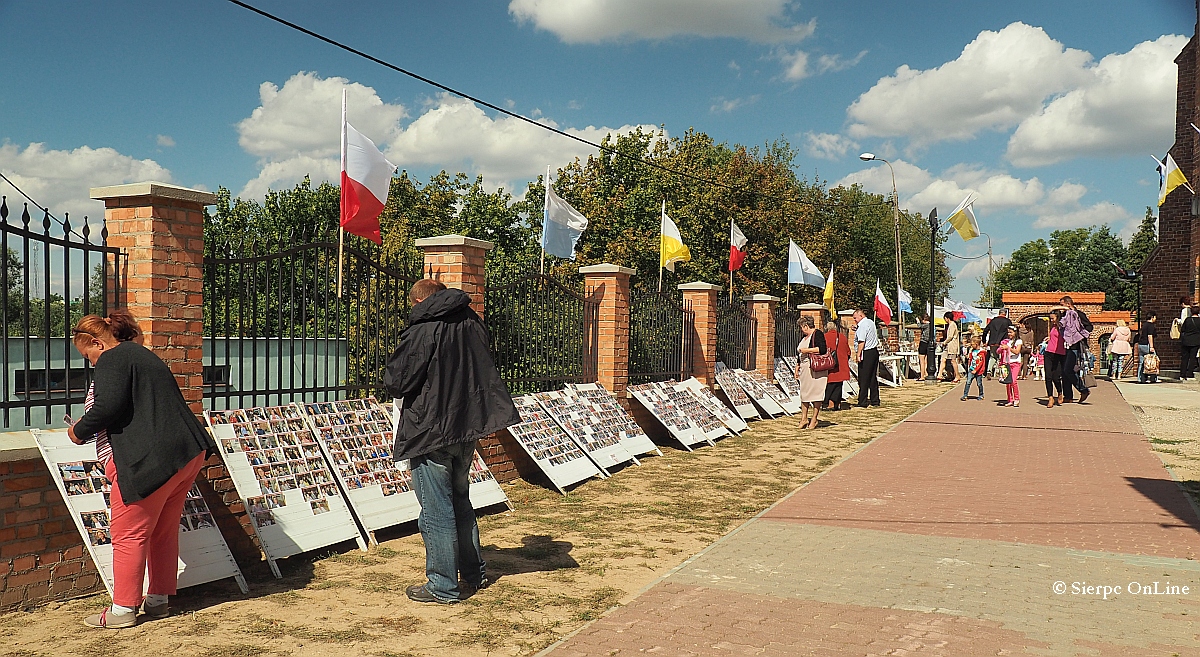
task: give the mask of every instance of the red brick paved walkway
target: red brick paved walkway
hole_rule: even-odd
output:
[[[1012,410],[988,401],[960,402],[958,390],[945,396],[689,562],[628,605],[589,626],[553,650],[553,655],[799,655],[1200,654],[1200,566],[1193,560],[1200,551],[1200,520],[1147,443],[1130,409],[1111,384],[1102,383],[1086,404],[1047,409],[1034,401],[1043,388],[1031,380],[1023,385],[1024,406]],[[1130,584],[1155,581],[1191,586],[1189,594],[1150,596],[1131,593]],[[1070,592],[1076,582],[1124,587],[1109,600]],[[1069,592],[1055,593],[1053,583],[1064,582]]]

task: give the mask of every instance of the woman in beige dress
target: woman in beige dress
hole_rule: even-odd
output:
[[[814,372],[810,366],[810,356],[814,354],[826,354],[827,345],[824,334],[816,330],[814,320],[808,316],[801,316],[797,323],[804,335],[797,348],[797,379],[800,385],[803,414],[800,428],[813,429],[818,426],[818,418],[821,406],[825,398],[827,375],[826,371]],[[811,421],[808,417],[811,409]]]

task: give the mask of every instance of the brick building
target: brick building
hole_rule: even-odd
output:
[[[1087,314],[1094,327],[1089,338],[1089,348],[1096,357],[1096,369],[1103,367],[1108,338],[1116,326],[1117,319],[1132,322],[1132,315],[1127,311],[1103,311],[1106,296],[1104,292],[1005,292],[1002,297],[1004,306],[1009,309],[1011,321],[1021,327],[1021,336],[1027,343],[1038,344],[1047,336],[1049,330],[1048,317],[1052,309],[1060,306],[1059,301],[1064,296],[1070,296],[1078,309]],[[1125,370],[1136,369],[1131,358]]]
[[[1143,267],[1142,310],[1147,316],[1151,311],[1159,314],[1159,327],[1169,327],[1170,319],[1179,316],[1179,299],[1186,296],[1195,302],[1200,299],[1197,289],[1200,281],[1200,221],[1195,220],[1200,208],[1191,192],[1182,186],[1170,194],[1159,210],[1158,231],[1158,246],[1152,253]],[[1200,88],[1197,82],[1200,48],[1194,35],[1175,60],[1178,70],[1175,141],[1169,152],[1193,186],[1200,180],[1200,135],[1191,127],[1192,123],[1200,124],[1200,115],[1197,111]],[[1156,340],[1158,353],[1165,369],[1178,369],[1180,352],[1178,341],[1170,339],[1168,331],[1160,330]]]

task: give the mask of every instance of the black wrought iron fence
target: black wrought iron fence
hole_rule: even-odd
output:
[[[49,211],[44,209],[40,229],[32,225],[27,203],[14,224],[9,221],[10,213],[6,197],[0,197],[0,250],[5,260],[0,272],[0,330],[5,374],[0,386],[0,411],[4,428],[16,426],[63,426],[63,417],[80,411],[90,377],[90,364],[73,348],[71,327],[86,314],[106,314],[120,293],[121,270],[121,249],[106,246],[108,231],[102,226],[99,242],[92,242],[93,232],[86,216],[78,231],[72,226],[69,215],[64,214],[62,222],[52,221]]]
[[[695,333],[695,314],[687,303],[661,292],[645,291],[633,293],[630,306],[629,335],[629,383],[634,384],[673,379],[683,381],[691,376]]]
[[[730,303],[724,295],[718,295],[717,312],[717,352],[718,360],[724,362],[727,367],[734,369],[740,368],[748,370],[756,368],[757,320],[751,315],[743,304],[735,302]]]
[[[598,345],[597,341],[598,303],[548,276],[533,274],[511,282],[490,284],[485,290],[484,322],[491,336],[493,357],[499,371],[513,395],[558,389],[565,383],[585,383],[596,381]]]
[[[792,310],[782,305],[776,307],[775,316],[775,357],[795,356],[797,348],[803,336],[797,323],[801,313],[797,310]]]
[[[205,343],[204,370],[205,397],[209,408],[220,409],[372,395],[386,396],[381,386],[383,368],[407,323],[410,307],[408,291],[420,275],[419,263],[402,261],[383,264],[374,255],[349,244],[344,247],[342,295],[338,298],[338,245],[331,236],[294,236],[205,246]]]

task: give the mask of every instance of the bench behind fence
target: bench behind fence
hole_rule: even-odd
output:
[[[72,227],[69,215],[64,214],[62,222],[53,222],[49,210],[44,210],[39,231],[32,223],[27,203],[14,224],[9,222],[10,212],[6,197],[0,197],[0,250],[5,260],[0,272],[0,330],[5,374],[0,386],[0,413],[4,427],[64,427],[63,416],[80,414],[91,374],[90,364],[73,348],[71,328],[86,314],[106,315],[119,297],[123,274],[121,249],[106,246],[108,233],[101,221],[100,242],[92,242],[92,228],[86,216],[78,230]]]
[[[387,399],[381,383],[383,369],[409,319],[409,289],[420,276],[418,263],[407,262],[380,263],[376,256],[349,244],[344,247],[343,295],[337,298],[338,243],[329,239],[276,239],[207,246],[205,259],[204,376],[206,407],[217,409],[283,404],[293,401],[317,401],[374,395]]]
[[[564,383],[587,383],[596,381],[597,332],[599,304],[549,276],[532,274],[511,282],[490,282],[485,291],[484,321],[490,334],[495,364],[513,395],[560,389]]]
[[[635,384],[672,379],[683,381],[692,376],[692,369],[695,329],[695,315],[689,304],[662,292],[652,291],[634,291],[631,296],[629,331],[629,384]]]

